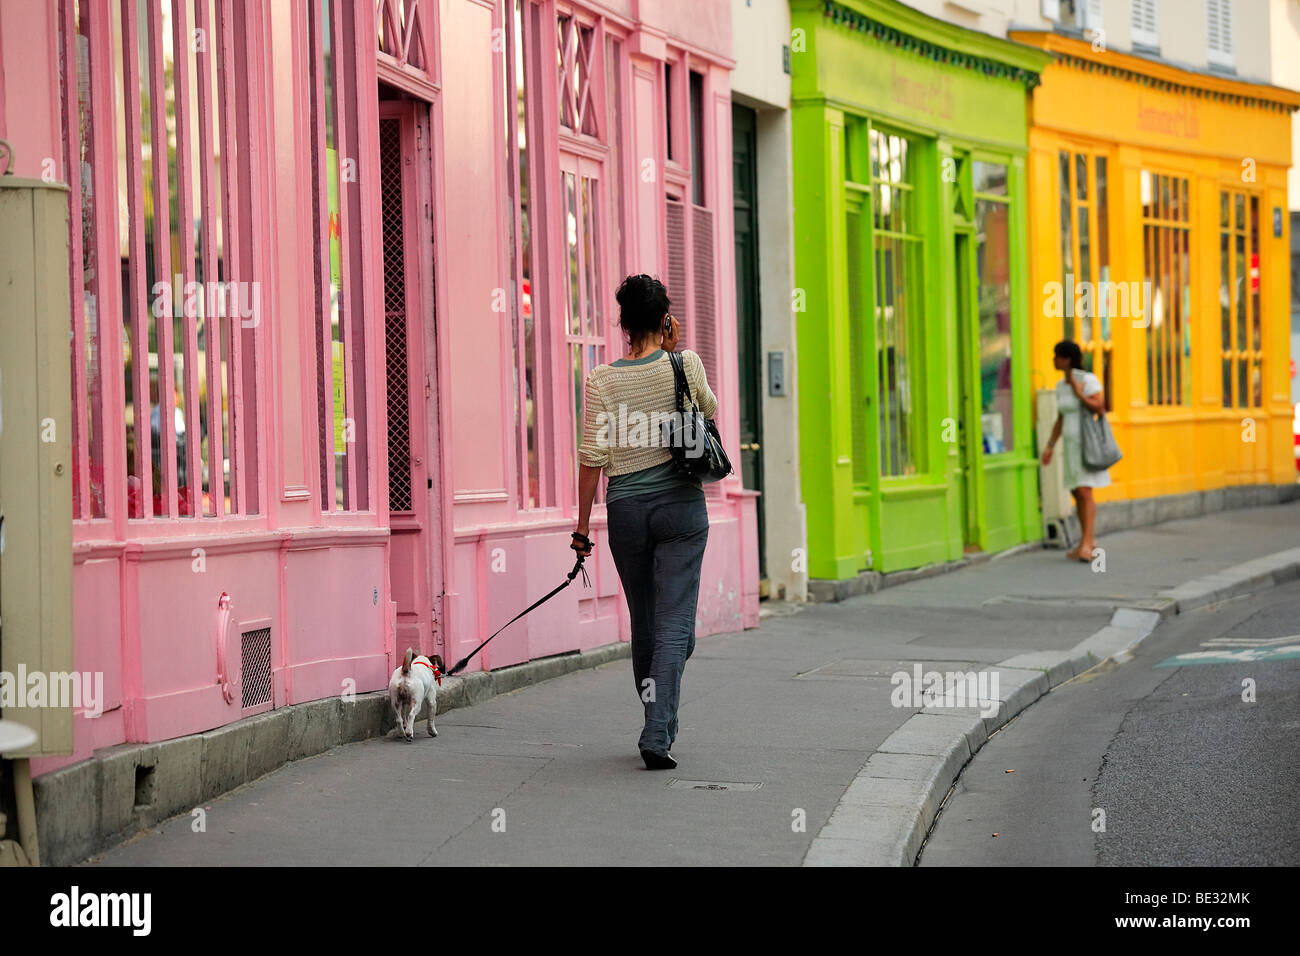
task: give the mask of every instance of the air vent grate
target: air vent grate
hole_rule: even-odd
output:
[[[270,703],[272,699],[271,666],[271,629],[267,627],[252,631],[243,632],[241,636],[241,664],[242,682],[241,705],[244,709]]]

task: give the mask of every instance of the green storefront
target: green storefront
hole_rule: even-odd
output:
[[[792,95],[795,255],[801,470],[808,529],[810,579],[845,579],[866,568],[886,572],[951,560],[971,551],[998,551],[1041,536],[1032,391],[1055,383],[1030,383],[1026,204],[1027,94],[1050,57],[1041,51],[935,20],[892,0],[792,0]]]

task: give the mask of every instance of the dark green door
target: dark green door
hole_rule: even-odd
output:
[[[740,467],[744,488],[762,492],[761,419],[763,382],[758,277],[758,217],[756,179],[756,113],[752,110],[733,103],[733,175],[739,378]],[[760,498],[757,510],[758,549],[761,577],[766,579],[764,503]]]

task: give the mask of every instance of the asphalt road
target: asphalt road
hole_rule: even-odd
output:
[[[1300,816],[1296,812],[1300,779],[1300,582],[1167,620],[1128,662],[1103,666],[1053,690],[995,735],[965,768],[922,850],[920,865],[1295,865],[1300,862]]]

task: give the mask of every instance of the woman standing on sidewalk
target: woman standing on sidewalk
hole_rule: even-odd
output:
[[[1085,407],[1090,415],[1102,412],[1105,406],[1102,384],[1096,375],[1084,369],[1081,348],[1072,340],[1063,340],[1054,346],[1054,367],[1063,373],[1063,380],[1056,385],[1058,416],[1041,459],[1044,466],[1051,462],[1056,441],[1064,436],[1062,464],[1063,482],[1074,497],[1081,527],[1081,540],[1079,546],[1067,552],[1067,558],[1090,562],[1095,548],[1095,520],[1096,506],[1092,489],[1110,485],[1108,470],[1090,470],[1083,464],[1080,417]]]
[[[680,329],[663,284],[647,275],[632,275],[617,290],[621,327],[629,339],[625,358],[592,369],[585,382],[580,460],[578,524],[571,547],[581,555],[590,555],[589,517],[602,468],[608,477],[606,498],[609,544],[629,607],[634,678],[644,710],[644,726],[638,745],[647,769],[673,769],[677,764],[669,751],[678,733],[678,706],[683,669],[695,646],[694,628],[701,569],[709,528],[705,498],[700,480],[678,473],[669,448],[661,444],[656,422],[676,410],[675,376],[667,352],[675,350]],[[706,419],[714,417],[717,405],[698,355],[688,349],[681,352],[688,385]]]

